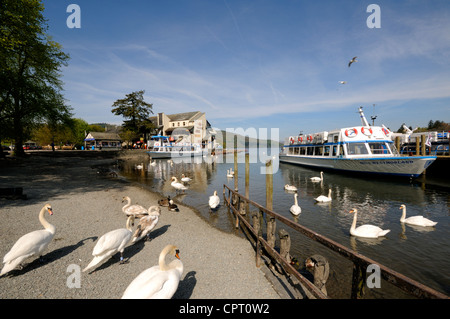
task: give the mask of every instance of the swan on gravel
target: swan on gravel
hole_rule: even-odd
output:
[[[41,256],[46,249],[48,245],[52,240],[54,236],[56,228],[46,220],[44,215],[46,211],[51,215],[53,215],[51,204],[47,204],[40,210],[39,217],[39,221],[45,229],[33,231],[24,235],[18,239],[9,252],[3,257],[3,263],[5,264],[0,273],[1,276],[13,270],[23,262],[35,256]]]
[[[400,222],[405,223],[411,225],[421,226],[426,227],[430,227],[434,226],[438,223],[433,221],[432,221],[422,216],[413,216],[406,218],[406,205],[402,204],[399,209],[402,209],[402,215],[400,219]]]
[[[120,264],[125,263],[123,256],[123,252],[127,244],[131,241],[132,237],[132,226],[131,226],[134,221],[135,216],[130,215],[127,220],[126,224],[126,228],[117,229],[109,232],[101,236],[94,248],[92,254],[94,257],[90,263],[83,270],[83,272],[90,270],[99,265],[106,260],[114,255],[115,253],[120,252]]]
[[[127,201],[127,205],[123,206],[122,210],[127,216],[131,216],[132,214],[135,218],[138,217],[142,217],[148,214],[147,210],[142,206],[137,204],[131,205],[131,201],[130,197],[126,196],[122,198],[122,203],[126,201]]]
[[[179,256],[179,250],[176,246],[168,245],[161,251],[159,258],[159,264],[143,271],[134,279],[126,289],[121,299],[170,299],[175,293],[178,287],[184,268]],[[178,258],[167,264],[165,261],[167,254]]]
[[[354,216],[352,225],[350,229],[350,234],[357,237],[372,238],[376,238],[381,237],[386,235],[391,230],[384,230],[377,226],[365,224],[356,228],[357,214],[357,209],[354,208],[348,212],[350,213],[354,213]]]
[[[148,215],[141,218],[133,235],[132,240],[133,243],[138,241],[146,237],[145,241],[150,239],[149,238],[150,231],[154,229],[157,224],[159,220],[161,209],[157,206],[151,206],[148,210]]]

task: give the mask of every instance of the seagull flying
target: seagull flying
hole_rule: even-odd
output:
[[[350,67],[352,63],[357,62],[359,62],[355,59],[357,59],[357,56],[356,56],[352,58],[353,59],[349,61],[348,67]]]
[[[341,84],[346,84],[348,82],[346,81],[337,81]]]

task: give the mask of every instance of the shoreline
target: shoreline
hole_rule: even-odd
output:
[[[123,256],[130,259],[128,264],[120,265],[116,254],[90,274],[80,273],[81,288],[68,288],[68,278],[73,274],[69,269],[84,268],[91,259],[92,250],[98,238],[110,230],[125,227],[126,218],[121,209],[123,196],[130,196],[133,202],[147,207],[156,204],[161,195],[128,181],[98,174],[95,167],[116,161],[124,157],[146,155],[140,152],[106,153],[92,153],[84,151],[87,156],[80,156],[79,152],[56,151],[43,154],[30,154],[24,159],[1,159],[0,164],[0,187],[22,187],[27,199],[23,200],[0,199],[1,220],[0,225],[0,258],[4,256],[19,237],[33,230],[42,229],[37,216],[43,205],[48,202],[53,206],[54,214],[46,219],[56,227],[56,234],[43,257],[45,261],[33,260],[21,270],[16,270],[0,278],[0,298],[5,299],[55,299],[68,298],[107,299],[120,298],[128,285],[140,272],[156,264],[161,250],[167,243],[179,246],[181,260],[184,265],[184,271],[174,299],[277,299],[281,298],[262,270],[255,267],[253,247],[246,239],[217,229],[210,225],[192,208],[179,204],[180,212],[171,212],[162,206],[160,221],[150,236],[152,240],[127,246]]]

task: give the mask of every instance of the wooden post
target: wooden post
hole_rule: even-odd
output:
[[[426,146],[425,141],[426,143],[426,138],[425,134],[422,134],[421,137],[421,155],[424,156],[426,155]]]
[[[351,299],[359,299],[363,297],[364,293],[364,289],[366,278],[366,269],[359,264],[354,262],[353,266],[352,285],[351,295]]]
[[[249,159],[249,149],[248,151],[249,143],[249,138],[247,135],[245,138],[245,152],[246,150],[245,157],[245,197],[248,198],[249,198],[249,178],[250,174]],[[246,206],[245,208],[246,212],[249,212],[249,204],[250,203],[246,202]]]
[[[400,154],[401,151],[400,146],[400,138],[401,137],[397,136],[395,138],[395,146],[397,150]]]
[[[273,210],[273,175],[272,160],[266,161],[266,208],[270,210]]]
[[[261,248],[260,237],[262,232],[261,228],[262,214],[261,210],[257,212],[256,211],[252,217],[253,221],[253,227],[255,231],[256,237],[256,267],[260,268],[261,262]]]
[[[280,254],[283,258],[287,260],[288,264],[289,263],[291,262],[290,249],[291,245],[291,241],[289,233],[285,230],[284,229],[280,229],[279,231],[280,247]]]
[[[238,166],[237,155],[238,157],[237,148],[237,135],[235,135],[234,138],[234,186],[236,193],[238,190]]]
[[[267,216],[267,241],[270,247],[274,248],[275,247],[275,243],[276,237],[275,239],[276,225],[276,221],[275,217],[269,216]]]
[[[414,155],[419,156],[420,154],[420,139],[418,135],[416,138],[416,154]]]

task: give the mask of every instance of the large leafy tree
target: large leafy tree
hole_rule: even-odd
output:
[[[5,137],[14,139],[15,143],[16,155],[23,155],[22,144],[37,124],[45,122],[51,127],[66,122],[70,122],[71,115],[69,106],[67,106],[61,93],[62,87],[60,68],[66,65],[69,58],[61,49],[60,45],[52,40],[47,33],[48,28],[47,21],[43,15],[44,5],[38,0],[1,0],[0,21],[0,120],[2,124],[0,131],[0,139]]]
[[[130,131],[139,134],[147,133],[153,127],[152,123],[149,119],[150,113],[153,113],[152,108],[153,104],[145,102],[143,96],[146,91],[142,90],[140,91],[136,91],[126,95],[126,97],[122,99],[119,99],[113,103],[112,108],[113,106],[112,113],[116,115],[120,115],[125,118],[123,126],[124,130]]]

